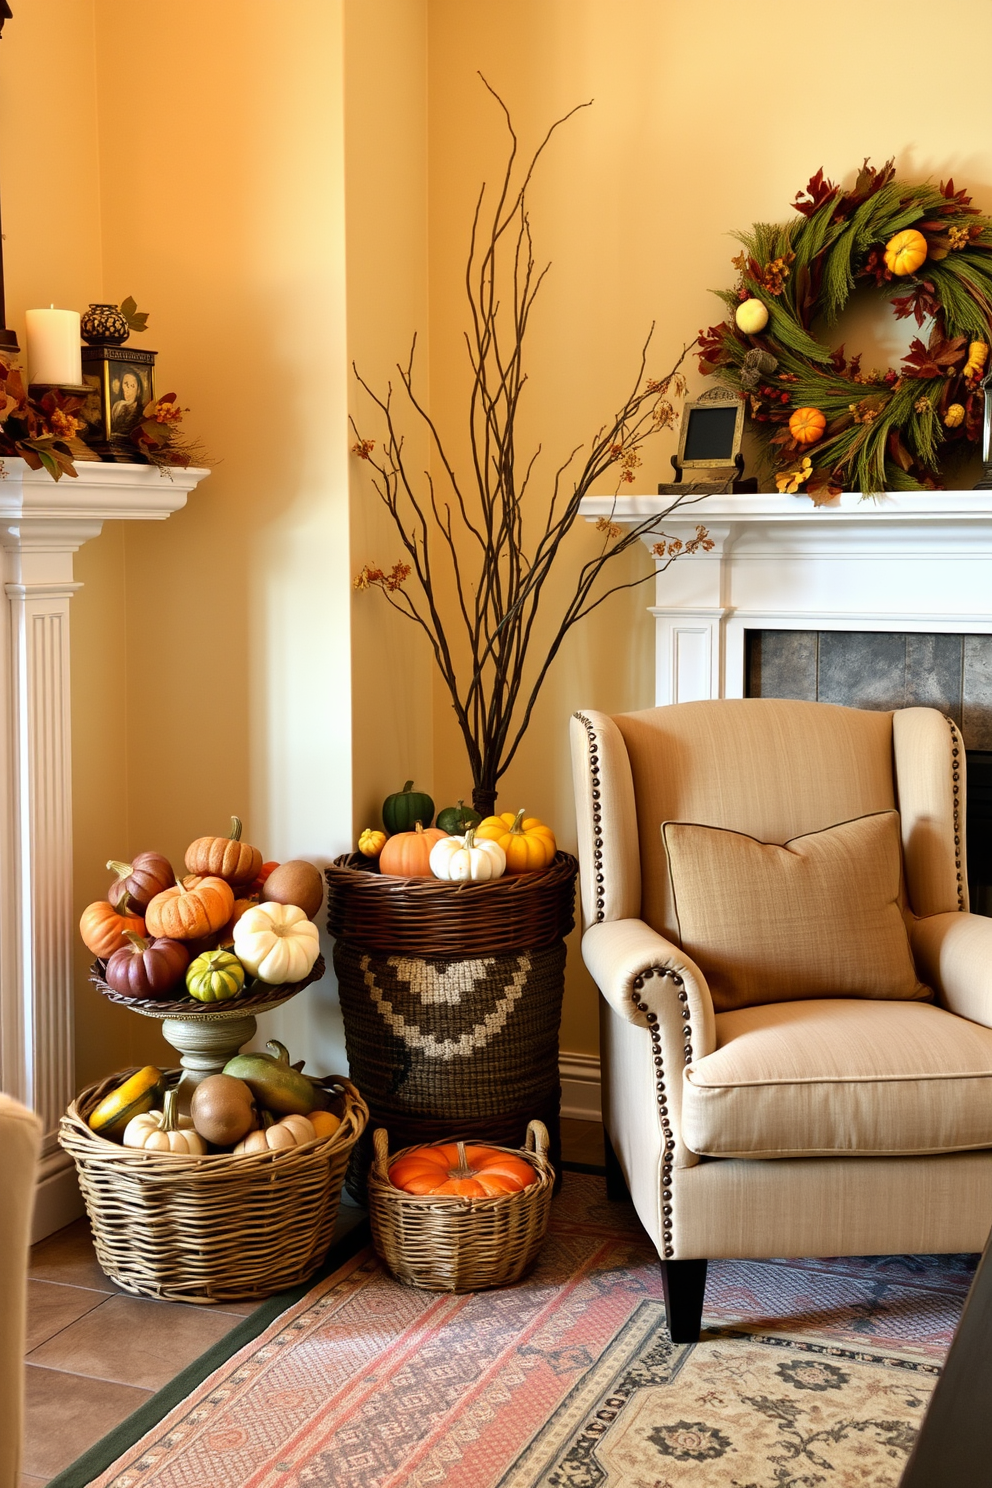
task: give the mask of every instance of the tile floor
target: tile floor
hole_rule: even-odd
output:
[[[254,1309],[255,1303],[232,1303],[208,1307],[145,1300],[126,1295],[103,1274],[95,1259],[87,1222],[83,1218],[33,1247],[29,1269],[25,1447],[20,1488],[43,1488],[44,1484],[138,1407]],[[601,1124],[565,1118],[562,1123],[563,1155],[569,1161],[597,1164],[604,1162]]]

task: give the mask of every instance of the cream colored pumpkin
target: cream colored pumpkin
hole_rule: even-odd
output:
[[[194,1129],[191,1117],[176,1114],[176,1089],[166,1091],[163,1110],[146,1112],[133,1117],[125,1129],[123,1136],[123,1146],[157,1152],[168,1152],[180,1155],[205,1155],[207,1151],[206,1143]]]
[[[317,1139],[317,1132],[308,1118],[297,1114],[284,1116],[280,1121],[268,1124],[246,1136],[232,1149],[235,1155],[249,1155],[270,1150],[283,1150],[297,1147]]]
[[[275,985],[300,981],[310,972],[319,954],[319,931],[300,907],[268,902],[250,908],[241,916],[234,928],[234,952],[246,969],[263,982]]]
[[[738,327],[744,334],[753,335],[760,333],[767,325],[769,320],[769,312],[765,304],[759,298],[753,297],[742,302],[737,308],[735,315],[735,320]]]
[[[441,839],[432,848],[429,859],[431,871],[436,878],[456,882],[472,882],[496,879],[502,876],[506,868],[506,856],[500,845],[495,841],[483,838],[476,840],[474,827],[470,827],[463,837],[455,835]]]

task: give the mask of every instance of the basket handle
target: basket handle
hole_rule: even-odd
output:
[[[373,1134],[374,1158],[374,1170],[385,1179],[387,1172],[389,1150],[388,1141],[388,1134],[385,1128],[377,1126]]]
[[[549,1147],[549,1137],[547,1129],[544,1123],[536,1118],[528,1123],[526,1138],[526,1150],[531,1153],[535,1153],[542,1158],[547,1158]]]

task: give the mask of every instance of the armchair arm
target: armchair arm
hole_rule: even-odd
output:
[[[642,1027],[658,1027],[664,1048],[686,1054],[686,1061],[707,1055],[715,1049],[715,1026],[712,999],[703,974],[687,954],[640,919],[623,919],[592,924],[582,938],[583,958],[600,991],[617,1015]]]
[[[920,978],[936,992],[940,1004],[955,1014],[987,1027],[992,1027],[992,918],[961,911],[930,915],[916,921],[911,927],[911,944]]]

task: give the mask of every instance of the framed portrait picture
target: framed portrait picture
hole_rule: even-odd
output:
[[[87,424],[82,437],[93,447],[101,449],[105,457],[133,460],[137,457],[128,439],[130,432],[141,419],[145,405],[154,399],[154,352],[125,346],[88,346],[83,348],[82,359],[83,381],[91,391],[80,414]]]

